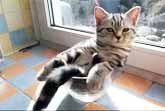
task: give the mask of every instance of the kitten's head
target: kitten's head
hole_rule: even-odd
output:
[[[138,6],[132,8],[128,11],[125,13],[109,13],[102,8],[97,6],[96,8],[95,6],[95,15],[97,27],[97,40],[98,40],[102,42],[113,45],[125,45],[123,46],[131,45],[133,39],[133,35],[135,31],[135,27],[136,25],[140,14],[141,8]]]

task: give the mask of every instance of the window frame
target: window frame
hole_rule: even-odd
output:
[[[48,22],[50,22],[50,26],[55,26],[54,15],[53,7],[52,2],[52,0],[47,0],[48,6],[49,17],[50,21]]]

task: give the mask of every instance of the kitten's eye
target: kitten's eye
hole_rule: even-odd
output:
[[[107,28],[105,29],[109,32],[113,32],[114,30],[111,28]]]
[[[124,27],[123,32],[127,32],[131,29],[128,28],[125,28]]]

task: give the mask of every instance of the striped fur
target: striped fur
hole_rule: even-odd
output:
[[[111,73],[113,69],[116,70],[124,66],[126,62],[128,56],[131,51],[132,42],[133,38],[133,35],[135,31],[135,24],[137,21],[140,12],[140,8],[136,7],[130,10],[124,14],[110,14],[100,7],[95,7],[95,14],[97,26],[97,31],[96,29],[97,34],[96,38],[92,38],[81,42],[75,45],[71,48],[59,54],[49,62],[41,72],[39,76],[38,75],[38,80],[43,81],[47,81],[41,92],[41,93],[32,110],[40,110],[46,108],[54,94],[61,85],[68,81],[71,77],[76,76],[87,76],[87,83],[90,88],[94,91],[102,87],[106,75]]]

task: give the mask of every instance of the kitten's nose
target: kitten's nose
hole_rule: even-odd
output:
[[[122,35],[122,31],[118,30],[120,31],[117,31],[115,35],[117,40],[120,40]]]
[[[117,40],[120,40],[121,36],[116,36]]]

